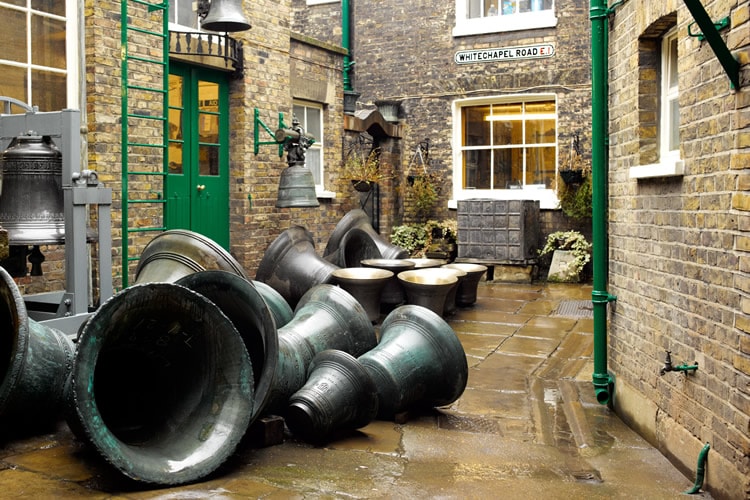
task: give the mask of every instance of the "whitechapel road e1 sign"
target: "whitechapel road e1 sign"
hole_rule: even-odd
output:
[[[459,51],[455,53],[454,59],[457,64],[482,63],[510,60],[541,58],[553,56],[555,52],[554,45],[549,43],[503,48],[494,48],[470,50]]]

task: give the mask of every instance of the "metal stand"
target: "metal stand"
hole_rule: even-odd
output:
[[[95,172],[87,171],[79,172],[81,161],[80,111],[68,109],[57,112],[38,112],[31,110],[24,114],[0,114],[0,151],[4,151],[14,137],[33,131],[38,134],[51,136],[62,153],[62,184],[64,204],[65,236],[65,291],[32,294],[24,296],[29,315],[33,319],[72,335],[89,316],[89,276],[87,242],[88,205],[97,205],[97,225],[100,298],[102,302],[112,296],[111,217],[110,211],[112,199],[111,189],[99,186]],[[0,97],[0,101],[8,99]]]

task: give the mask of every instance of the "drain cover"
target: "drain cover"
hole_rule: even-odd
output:
[[[567,300],[561,302],[556,312],[556,315],[569,317],[586,318],[593,317],[593,305],[591,300],[581,300],[579,301]]]
[[[441,414],[438,419],[438,427],[449,430],[455,430],[474,433],[491,434],[499,434],[499,429],[496,421],[480,417],[471,417],[459,416],[448,414]]]

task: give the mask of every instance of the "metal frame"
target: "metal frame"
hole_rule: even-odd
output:
[[[98,223],[97,228],[98,240],[99,284],[101,302],[112,296],[111,217],[110,211],[112,198],[112,190],[95,184],[95,174],[79,172],[81,162],[80,111],[68,109],[57,112],[40,112],[30,111],[24,114],[0,114],[0,150],[5,150],[12,139],[30,131],[52,137],[62,154],[62,180],[65,233],[65,291],[25,295],[24,299],[31,318],[71,334],[89,317],[89,282],[87,242],[87,231],[88,205],[98,205]],[[31,308],[36,304],[58,305],[54,313],[35,311]]]

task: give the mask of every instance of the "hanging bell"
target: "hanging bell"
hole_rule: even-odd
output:
[[[0,197],[0,224],[7,230],[9,245],[40,245],[64,243],[65,231],[62,182],[62,154],[56,147],[49,136],[39,136],[30,131],[29,135],[20,136],[13,139],[0,158],[2,166],[3,188]]]
[[[201,28],[211,31],[220,32],[235,32],[247,30],[251,28],[249,22],[244,15],[241,6],[241,0],[211,0],[208,13],[201,23]]]
[[[292,208],[315,207],[319,206],[315,188],[315,182],[311,171],[302,162],[285,167],[281,174],[277,197],[276,208]]]

